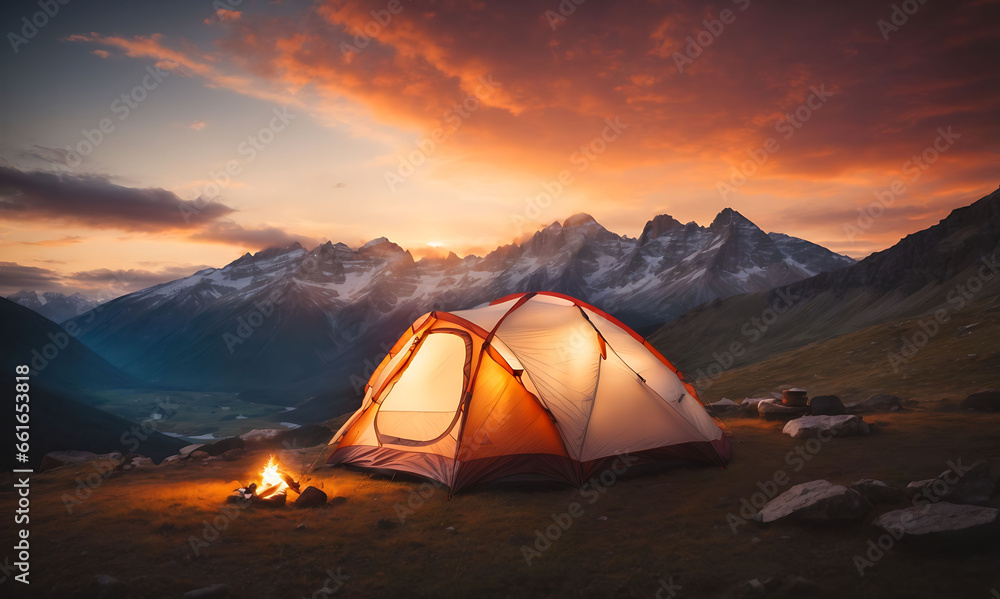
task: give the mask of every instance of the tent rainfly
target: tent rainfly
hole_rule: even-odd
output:
[[[368,380],[362,405],[329,442],[334,449],[326,463],[413,473],[450,486],[452,493],[473,484],[509,477],[553,479],[580,486],[594,473],[609,466],[618,455],[629,454],[634,462],[681,458],[725,467],[732,453],[727,439],[675,367],[638,334],[611,316],[583,302],[559,293],[540,292],[510,295],[482,308],[451,312],[431,312],[417,319],[404,333]]]

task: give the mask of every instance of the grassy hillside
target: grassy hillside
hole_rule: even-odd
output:
[[[171,597],[215,583],[229,583],[235,596],[307,597],[322,587],[332,571],[349,577],[332,597],[655,597],[662,579],[681,586],[676,597],[731,597],[730,590],[755,577],[799,575],[822,587],[817,597],[989,597],[1000,570],[1000,554],[921,553],[896,547],[860,577],[853,562],[880,533],[867,523],[889,507],[880,507],[857,525],[820,528],[797,525],[737,526],[735,535],[726,518],[781,468],[795,484],[821,478],[840,483],[871,476],[899,485],[940,474],[949,461],[1000,457],[1000,415],[933,412],[878,414],[881,431],[868,437],[832,439],[795,472],[785,456],[802,442],[780,434],[780,423],[736,419],[728,424],[735,436],[735,458],[729,469],[703,468],[671,470],[615,479],[592,503],[573,488],[492,486],[466,492],[448,500],[446,491],[401,480],[380,479],[339,468],[320,468],[306,481],[347,502],[312,511],[248,509],[227,517],[221,500],[242,481],[250,480],[267,459],[267,453],[255,453],[240,461],[157,468],[108,478],[68,514],[63,500],[92,469],[89,465],[37,475],[32,486],[32,586],[40,597],[66,597],[89,584],[95,574],[108,574],[130,584],[143,597]],[[583,512],[529,566],[522,552],[574,502],[581,503]],[[312,456],[286,452],[278,457],[294,471]],[[405,519],[398,527],[378,526],[379,519],[397,521],[403,506]],[[0,489],[4,502],[14,493],[8,481]],[[193,554],[191,539],[207,539]]]

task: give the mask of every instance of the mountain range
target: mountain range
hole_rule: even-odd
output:
[[[849,268],[827,272],[774,289],[717,299],[702,305],[667,323],[649,337],[650,342],[672,357],[692,378],[710,378],[719,371],[752,363],[814,343],[889,322],[898,327],[901,320],[920,317],[925,329],[923,343],[947,329],[952,338],[957,333],[946,325],[951,314],[975,303],[992,314],[1000,309],[1000,189],[969,205],[956,209],[936,225],[907,236],[888,249],[872,254]],[[898,340],[897,352],[907,351],[905,337]],[[741,344],[737,355],[727,351],[734,343]],[[712,343],[690,344],[689,339],[707,339]],[[988,320],[992,317],[984,313],[981,318]]]
[[[501,246],[487,255],[414,260],[410,253],[384,237],[373,240],[356,249],[332,241],[308,251],[298,244],[246,254],[222,268],[207,268],[190,276],[117,298],[74,320],[83,331],[79,339],[116,366],[155,385],[194,389],[238,391],[247,397],[289,405],[325,392],[354,401],[354,394],[399,333],[423,312],[474,307],[511,293],[532,290],[553,290],[582,298],[638,327],[664,322],[703,302],[736,294],[765,290],[853,264],[853,260],[804,240],[777,233],[768,234],[734,210],[726,208],[706,227],[661,215],[649,221],[637,239],[610,232],[587,214],[578,214],[540,230],[524,243]]]
[[[80,293],[75,293],[68,296],[62,293],[49,291],[39,295],[35,290],[22,290],[7,297],[8,300],[30,309],[55,322],[60,323],[86,312],[98,306],[102,302],[87,297]]]

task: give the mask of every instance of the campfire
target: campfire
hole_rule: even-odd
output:
[[[254,505],[271,506],[275,507],[282,506],[286,503],[288,489],[300,494],[300,484],[294,480],[290,474],[281,470],[278,463],[272,454],[261,472],[259,482],[253,482],[246,486],[236,490],[234,495],[230,497],[230,501],[249,503]]]

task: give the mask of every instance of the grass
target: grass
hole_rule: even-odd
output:
[[[682,586],[678,597],[715,597],[755,577],[795,574],[820,583],[831,597],[942,596],[987,597],[999,582],[1000,554],[960,555],[893,550],[860,578],[852,561],[878,533],[867,524],[882,508],[857,525],[819,528],[791,525],[741,526],[734,535],[726,519],[780,468],[788,473],[793,484],[821,478],[841,483],[872,476],[898,485],[939,474],[950,461],[1000,457],[1000,416],[926,410],[865,416],[883,425],[877,435],[831,440],[796,473],[784,459],[800,442],[780,434],[780,423],[734,419],[727,424],[735,436],[735,458],[729,469],[703,468],[673,469],[618,479],[592,504],[571,487],[485,486],[452,497],[419,482],[383,479],[343,469],[318,468],[305,482],[348,501],[314,510],[245,509],[234,520],[223,517],[223,498],[258,471],[269,455],[258,451],[239,461],[157,468],[109,477],[68,514],[62,498],[93,470],[89,464],[34,476],[31,496],[32,584],[37,596],[65,597],[103,572],[129,583],[143,597],[176,597],[186,591],[220,582],[229,583],[237,596],[308,597],[325,583],[330,569],[350,577],[334,596],[367,597],[483,596],[488,597],[653,597],[662,577]],[[529,567],[521,551],[575,501],[584,511]],[[226,527],[195,556],[190,544],[214,520]],[[413,509],[401,526],[384,531],[375,526],[380,519],[394,519],[408,501]],[[299,452],[278,455],[294,469],[312,456]],[[0,493],[7,505],[14,503],[9,478]],[[4,519],[3,537],[12,538],[11,522]]]

